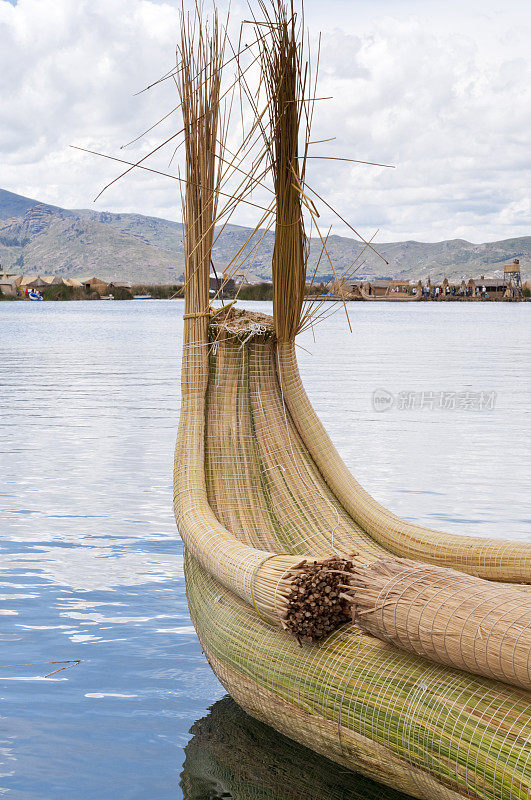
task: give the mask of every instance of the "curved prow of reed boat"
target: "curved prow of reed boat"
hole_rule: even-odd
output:
[[[216,675],[236,701],[253,716],[338,763],[421,800],[468,798],[475,800],[527,800],[531,789],[530,762],[531,721],[529,692],[498,680],[491,653],[472,675],[470,647],[459,663],[441,657],[435,641],[431,652],[421,636],[422,654],[411,628],[401,623],[396,629],[358,621],[370,607],[364,571],[376,563],[414,559],[417,565],[430,564],[444,573],[453,570],[505,593],[507,582],[531,583],[531,548],[528,544],[449,535],[406,522],[381,506],[355,481],[337,452],[306,396],[297,368],[294,339],[303,324],[307,257],[302,208],[306,200],[304,171],[298,153],[302,64],[293,11],[278,3],[260,3],[271,36],[258,38],[262,52],[262,78],[269,94],[267,140],[275,197],[276,231],[273,258],[273,318],[229,308],[214,310],[209,307],[208,282],[221,177],[218,156],[223,38],[214,22],[209,34],[183,20],[178,77],[187,155],[184,215],[186,270],[181,414],[175,460],[175,515],[185,546],[185,569],[190,612],[203,649]],[[472,628],[452,613],[448,619],[445,643],[459,636],[485,636],[481,618],[474,617]],[[497,637],[504,636],[503,619],[516,626],[513,605],[524,592],[516,586],[505,610],[498,611]],[[419,592],[433,625],[437,614],[436,600]],[[462,589],[465,604],[479,590],[473,582]],[[514,684],[525,679],[519,654]],[[422,609],[412,619],[422,631]],[[412,602],[396,611],[407,618]]]

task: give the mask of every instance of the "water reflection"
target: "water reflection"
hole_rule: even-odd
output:
[[[185,760],[180,782],[184,800],[303,800],[413,800],[408,796],[349,771],[301,746],[247,715],[228,696],[214,704],[208,715],[195,723],[191,730],[193,737],[185,748]]]

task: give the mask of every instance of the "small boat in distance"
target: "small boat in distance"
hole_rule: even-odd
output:
[[[111,294],[107,295],[104,295],[100,297],[101,300],[105,300],[110,301],[115,299],[113,295]]]
[[[152,299],[152,296],[149,294],[141,294],[137,295],[133,295],[133,299],[140,300],[147,300]]]
[[[34,301],[43,301],[44,298],[40,292],[32,290],[28,294],[28,296],[29,300]]]

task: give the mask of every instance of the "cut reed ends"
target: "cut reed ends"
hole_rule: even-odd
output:
[[[298,568],[291,571],[289,577],[292,587],[287,597],[286,613],[283,619],[285,627],[299,639],[303,641],[320,641],[350,618],[349,596],[344,591],[350,587],[350,576],[353,565],[351,561],[336,558],[332,558],[322,562],[303,562]]]
[[[282,626],[301,642],[313,642],[320,641],[350,619],[350,597],[344,591],[350,588],[350,577],[353,567],[352,561],[335,556],[322,560],[303,560],[293,564],[293,556],[279,556],[267,559],[256,572],[253,581],[253,602],[259,615]]]
[[[351,605],[353,618],[362,630],[403,649],[439,663],[531,690],[531,596],[520,588],[491,582],[445,568],[404,559],[389,558],[379,560],[372,564],[354,567],[351,578]]]

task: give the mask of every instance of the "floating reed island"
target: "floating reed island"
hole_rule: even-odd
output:
[[[181,414],[175,457],[175,516],[184,543],[187,592],[192,619],[209,663],[232,697],[250,714],[329,759],[421,800],[529,800],[531,788],[531,712],[529,686],[529,596],[524,587],[531,582],[531,546],[525,543],[451,535],[404,521],[377,503],[350,475],[308,400],[297,369],[295,335],[320,321],[329,309],[306,301],[309,225],[320,234],[321,258],[329,260],[327,234],[321,232],[317,204],[332,209],[307,181],[307,167],[314,155],[310,132],[317,97],[316,76],[306,55],[303,19],[291,3],[258,1],[233,44],[215,12],[207,25],[199,5],[190,17],[183,10],[176,68],[160,80],[175,79],[183,125],[166,143],[184,144],[185,170],[177,178],[182,189],[186,270]],[[215,310],[209,303],[209,276],[218,232],[242,204],[258,213],[256,230],[274,227],[273,278],[273,318],[240,311],[233,305]],[[221,272],[241,271],[242,248]],[[255,248],[244,254],[251,267]]]

